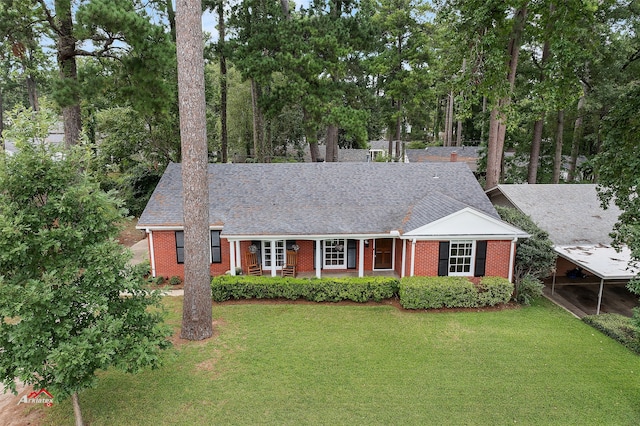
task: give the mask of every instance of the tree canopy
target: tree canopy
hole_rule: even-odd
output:
[[[58,400],[71,395],[76,403],[78,391],[93,385],[97,379],[96,372],[113,366],[128,372],[135,372],[145,367],[158,365],[160,350],[167,347],[169,329],[161,324],[162,314],[159,308],[159,294],[146,289],[142,270],[128,265],[132,254],[116,241],[124,211],[113,195],[103,192],[89,174],[92,153],[81,147],[61,151],[39,142],[47,133],[53,114],[24,111],[12,115],[13,135],[18,141],[19,152],[12,156],[0,155],[0,276],[0,381],[15,391],[14,378],[47,390]]]

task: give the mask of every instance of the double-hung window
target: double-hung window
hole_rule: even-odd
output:
[[[182,231],[175,231],[176,248],[177,262],[179,264],[183,264],[184,262],[184,232]]]
[[[473,268],[473,256],[474,246],[473,241],[450,241],[449,260],[449,275],[460,275],[467,276],[472,274]]]
[[[210,230],[211,250],[211,263],[221,263],[222,261],[221,245],[220,236],[220,230]]]
[[[471,276],[480,277],[485,275],[487,252],[487,241],[455,240],[450,241],[441,241],[439,245],[438,272],[438,276]]]

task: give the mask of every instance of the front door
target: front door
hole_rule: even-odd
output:
[[[392,269],[393,239],[389,238],[383,239],[375,239],[375,251],[374,269]]]

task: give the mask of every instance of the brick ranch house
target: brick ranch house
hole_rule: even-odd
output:
[[[256,252],[264,275],[277,276],[285,261],[287,250],[297,250],[297,273],[309,276],[337,273],[349,273],[359,276],[382,274],[393,274],[400,277],[450,275],[473,277],[500,276],[511,280],[517,239],[529,237],[526,233],[502,221],[466,164],[462,163],[405,164],[400,163],[289,163],[285,164],[209,164],[209,199],[211,275],[246,273],[245,254],[250,251]],[[137,228],[147,231],[152,276],[184,276],[184,257],[181,164],[171,163],[167,168],[138,222]]]

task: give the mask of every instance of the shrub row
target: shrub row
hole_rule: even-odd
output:
[[[514,289],[512,283],[501,277],[484,277],[477,286],[464,277],[405,277],[400,281],[390,277],[339,278],[286,278],[262,276],[236,276],[225,275],[212,278],[212,298],[218,302],[234,299],[269,299],[282,298],[292,300],[301,299],[319,302],[326,301],[335,302],[345,300],[357,302],[376,301],[399,296],[401,305],[407,309],[417,309],[491,306],[509,301]]]
[[[219,302],[231,299],[266,299],[283,298],[291,300],[301,299],[318,302],[327,301],[333,302],[348,300],[356,302],[377,301],[394,297],[398,292],[399,283],[397,279],[389,277],[335,278],[308,279],[304,278],[253,276],[236,276],[225,275],[212,278],[212,299]]]
[[[609,313],[604,314],[586,316],[581,320],[610,337],[618,341],[624,346],[637,353],[640,354],[640,332],[633,323],[633,319],[619,314]]]
[[[405,309],[429,309],[492,306],[502,303],[507,303],[511,298],[515,286],[506,279],[498,277],[484,277],[477,286],[464,277],[406,277],[401,280],[399,289],[400,303]]]

